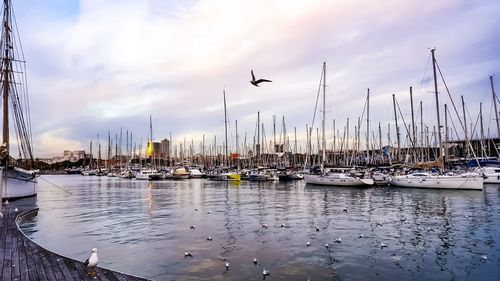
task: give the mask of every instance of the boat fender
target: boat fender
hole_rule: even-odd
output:
[[[438,178],[437,181],[438,185],[440,182],[440,180]]]
[[[411,183],[411,179],[408,179],[408,183]]]

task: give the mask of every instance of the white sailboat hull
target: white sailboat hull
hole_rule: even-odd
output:
[[[26,197],[37,196],[37,180],[35,175],[32,171],[28,171],[23,169],[15,168],[14,172],[9,170],[7,180],[7,184],[5,187],[5,175],[4,170],[1,171],[2,179],[1,183],[2,185],[1,192],[2,190],[2,199],[17,199]]]
[[[400,187],[419,188],[442,189],[459,189],[478,190],[482,190],[483,186],[484,180],[481,176],[476,175],[452,176],[447,176],[445,175],[437,176],[417,177],[410,175],[404,176],[396,176],[392,177],[390,181],[390,185]]]
[[[348,177],[334,177],[326,175],[303,175],[306,184],[326,185],[329,186],[362,186],[373,185],[373,179],[364,179]]]

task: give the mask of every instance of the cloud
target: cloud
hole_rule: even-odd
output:
[[[285,116],[289,132],[294,126],[301,132],[311,122],[321,70],[321,61],[327,61],[327,96],[328,120],[336,119],[339,129],[349,116],[352,124],[362,113],[367,88],[371,89],[371,125],[393,123],[392,94],[396,94],[406,119],[409,112],[408,86],[414,86],[415,104],[424,99],[425,123],[434,124],[435,115],[430,96],[431,84],[421,84],[429,54],[429,47],[437,47],[438,61],[456,98],[463,93],[471,103],[477,95],[485,96],[483,89],[491,73],[499,72],[500,56],[494,46],[498,46],[499,18],[500,4],[489,1],[469,2],[450,0],[422,4],[413,0],[389,2],[307,0],[287,1],[254,1],[250,4],[226,0],[202,1],[128,1],[81,0],[77,5],[54,1],[49,8],[33,2],[36,10],[28,10],[30,3],[22,4],[17,10],[27,56],[33,105],[34,139],[46,137],[47,132],[67,133],[54,141],[53,148],[47,140],[36,151],[47,154],[66,146],[87,142],[99,134],[125,127],[146,139],[149,115],[153,115],[155,136],[159,138],[167,137],[171,131],[180,138],[188,137],[200,140],[202,135],[223,135],[222,89],[226,89],[229,115],[232,123],[238,119],[240,134],[253,135],[258,110],[269,133],[273,115]],[[274,82],[258,88],[249,85],[250,69]],[[477,106],[470,104],[471,115],[477,114]]]

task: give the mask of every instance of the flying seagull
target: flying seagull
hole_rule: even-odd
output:
[[[263,79],[261,79],[255,80],[255,76],[254,75],[253,70],[251,70],[252,80],[249,82],[253,85],[257,87],[261,87],[258,84],[262,82],[272,82],[271,80]]]
[[[95,268],[98,262],[97,249],[93,247],[91,256],[87,259],[85,260],[84,264],[86,268],[88,276],[89,275],[96,275]]]

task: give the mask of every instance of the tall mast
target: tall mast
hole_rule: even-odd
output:
[[[367,149],[367,166],[370,162],[370,151],[369,142],[370,136],[369,138],[370,133],[369,126],[369,102],[370,90],[368,87],[367,92],[367,120],[366,118],[367,126],[367,138],[366,136],[367,141],[366,145]]]
[[[443,155],[442,154],[442,138],[441,129],[440,112],[439,101],[437,83],[436,65],[435,52],[435,48],[431,49],[431,50],[433,66],[434,86],[436,103],[437,117],[437,132],[438,136],[439,146],[437,150],[437,158],[438,158]],[[444,160],[443,163],[444,165]]]
[[[257,165],[255,166],[258,166],[260,161],[261,146],[260,143],[260,111],[258,111],[257,118],[257,140],[256,149],[257,161]]]
[[[500,131],[499,114],[497,108],[497,99],[494,87],[493,78],[492,74],[489,78],[490,78],[490,83],[492,92],[494,108],[495,109],[495,113],[497,129],[497,136],[500,137]]]
[[[417,160],[416,147],[416,132],[414,114],[414,109],[413,100],[412,87],[410,87],[410,96],[411,112],[412,130],[412,151],[414,164]]]
[[[2,45],[4,54],[2,65],[3,73],[1,73],[3,80],[3,142],[6,146],[7,152],[9,152],[9,95],[10,85],[9,76],[11,71],[12,65],[10,54],[9,50],[12,45],[11,40],[10,13],[10,1],[4,0],[4,10],[3,29],[3,33],[5,36],[5,43]]]
[[[449,158],[448,157],[448,144],[449,140],[448,127],[448,113],[447,104],[444,104],[444,110],[445,116],[444,120],[445,124],[444,126],[445,132],[445,144],[444,151],[445,159]]]
[[[322,160],[321,165],[324,166],[326,159],[326,140],[325,135],[326,105],[326,62],[323,62],[323,111],[322,130]]]
[[[398,120],[397,116],[396,107],[395,94],[392,95],[393,99],[393,103],[394,113],[395,123],[397,143],[397,162],[399,162],[400,156],[400,138],[398,122],[397,120]]]
[[[224,115],[225,133],[225,144],[224,149],[225,147],[224,163],[227,165],[228,146],[227,133],[227,118],[226,105],[226,101],[225,90],[223,90],[224,106]]]
[[[469,151],[469,142],[467,126],[467,121],[466,116],[464,99],[463,94],[461,97],[463,113],[464,125],[464,134],[465,140],[464,144],[466,148],[465,150],[466,152],[466,157],[468,157]]]

